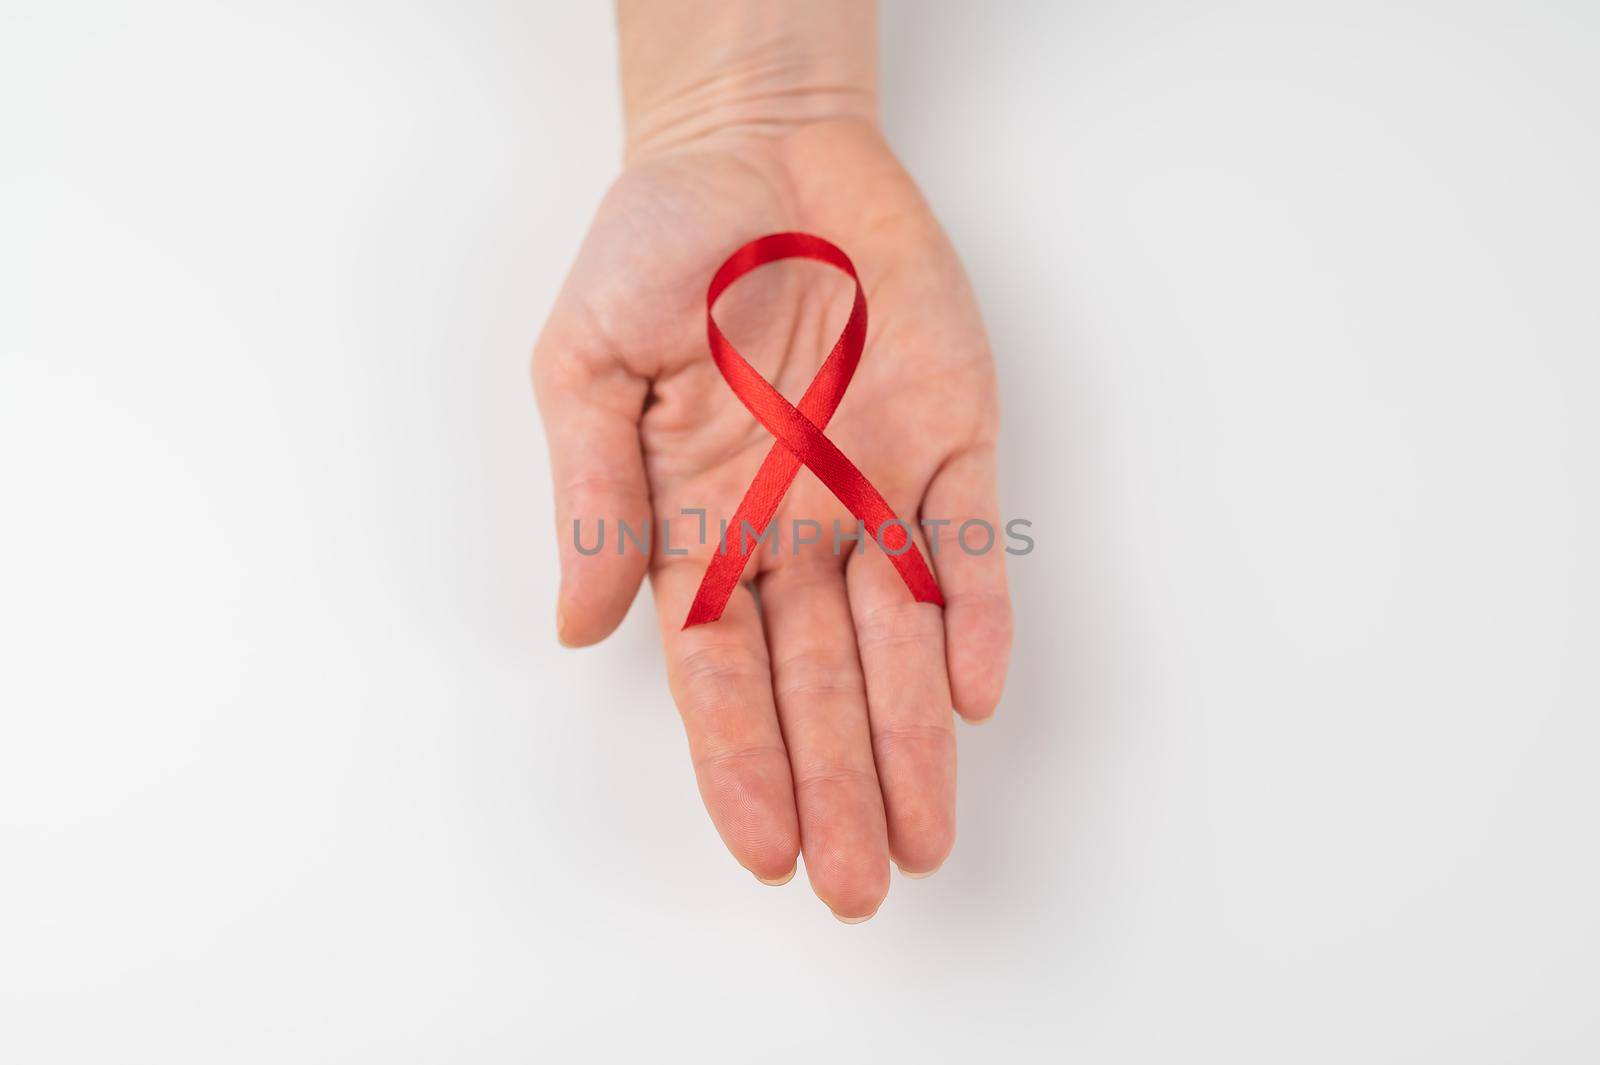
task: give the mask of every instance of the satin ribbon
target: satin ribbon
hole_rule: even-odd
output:
[[[683,628],[714,621],[720,617],[744,569],[802,464],[811,470],[877,540],[917,601],[944,606],[938,584],[919,549],[909,537],[909,526],[898,518],[882,496],[854,464],[823,433],[848,386],[863,353],[867,327],[867,307],[860,281],[848,256],[832,243],[810,234],[793,232],[767,235],[743,245],[726,260],[712,278],[707,295],[707,333],[712,358],[732,391],[776,440],[740,503],[725,540],[707,568]],[[787,258],[807,258],[828,264],[847,274],[855,284],[854,303],[844,329],[797,406],[791,404],[746,361],[722,333],[710,312],[720,295],[739,278],[762,265]],[[747,524],[754,536],[743,533]]]

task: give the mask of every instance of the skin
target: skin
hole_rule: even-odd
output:
[[[864,921],[887,896],[890,860],[913,877],[936,871],[955,842],[955,712],[973,723],[991,717],[1000,698],[1012,633],[1002,549],[970,556],[953,539],[961,521],[980,517],[999,530],[993,462],[998,419],[993,365],[975,300],[950,243],[877,129],[872,12],[867,4],[743,5],[684,0],[619,8],[629,144],[627,165],[604,199],[535,349],[534,380],[550,450],[562,562],[557,631],[568,646],[592,645],[617,627],[646,573],[650,576],[671,683],[705,806],[732,856],[765,883],[787,882],[802,852],[812,889],[841,921]],[[877,546],[835,553],[829,532],[796,553],[787,536],[796,518],[854,529],[856,521],[809,471],[800,471],[777,513],[781,551],[757,554],[719,622],[680,629],[716,541],[716,519],[730,516],[773,440],[731,393],[710,359],[704,334],[705,286],[726,255],[756,235],[805,230],[832,240],[854,259],[868,298],[870,328],[862,364],[826,433],[874,482],[900,517],[951,519],[932,545],[918,535],[945,595],[946,608],[916,603]],[[730,341],[792,402],[801,395],[845,323],[853,290],[847,277],[820,264],[791,261],[765,266],[735,284],[715,308]],[[616,520],[654,524],[653,553],[614,553]],[[612,538],[598,556],[578,554],[571,535],[577,518],[589,543],[602,517]],[[710,511],[710,544],[696,545],[697,519],[679,514],[684,507]],[[658,532],[672,518],[673,544],[688,556],[666,556]]]

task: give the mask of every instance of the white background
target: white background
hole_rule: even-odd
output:
[[[938,877],[896,881],[876,920],[841,926],[804,886],[762,888],[727,857],[699,804],[644,600],[615,638],[593,651],[560,652],[553,637],[554,545],[542,442],[526,382],[526,352],[620,153],[611,13],[603,3],[151,3],[6,3],[0,37],[0,1058],[8,1062],[499,1062],[612,1058],[776,1061],[1069,1059],[1090,1062],[1593,1062],[1600,1058],[1600,607],[1600,258],[1600,8],[1591,3],[896,3],[883,13],[885,123],[963,253],[987,313],[1006,401],[1002,509],[1035,521],[1039,549],[1013,566],[1019,632],[1008,695],[994,724],[961,732],[960,841]]]

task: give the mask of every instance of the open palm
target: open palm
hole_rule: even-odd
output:
[[[1011,641],[1002,549],[979,529],[957,544],[960,523],[976,517],[998,530],[993,471],[997,415],[993,369],[978,311],[956,257],[911,180],[869,124],[838,120],[775,137],[733,136],[630,165],[604,201],[536,349],[533,372],[550,446],[562,564],[558,630],[569,645],[595,643],[618,625],[649,568],[675,700],[683,716],[701,794],[724,841],[739,862],[768,883],[786,881],[802,851],[814,891],[841,920],[865,920],[887,893],[890,858],[908,875],[927,875],[943,861],[954,841],[955,749],[952,708],[973,722],[994,713]],[[869,337],[859,369],[827,432],[907,522],[928,521],[934,543],[918,536],[943,589],[945,609],[915,602],[879,548],[834,541],[834,523],[852,533],[856,520],[809,471],[801,470],[776,514],[777,548],[758,552],[719,622],[680,628],[717,540],[717,520],[729,519],[773,440],[726,387],[708,353],[704,324],[706,283],[728,253],[756,236],[784,229],[813,232],[842,247],[856,263],[869,304]],[[730,289],[717,306],[718,322],[743,355],[793,402],[802,394],[845,323],[853,290],[847,278],[818,263],[791,261],[762,268]],[[615,550],[617,522],[655,528],[651,553]],[[590,544],[602,519],[611,538],[597,555],[576,550],[574,520]],[[789,530],[801,519],[821,524],[820,542],[796,547]],[[672,528],[671,555],[659,535],[665,519]],[[707,511],[709,529],[702,539],[695,510]]]

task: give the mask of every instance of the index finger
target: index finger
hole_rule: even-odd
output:
[[[799,849],[799,831],[789,759],[775,709],[769,661],[762,620],[750,590],[741,584],[718,621],[682,629],[683,614],[699,583],[700,566],[684,560],[660,565],[651,576],[666,657],[670,688],[684,724],[699,790],[713,822],[732,855],[759,879],[772,884],[784,883],[794,873]]]

